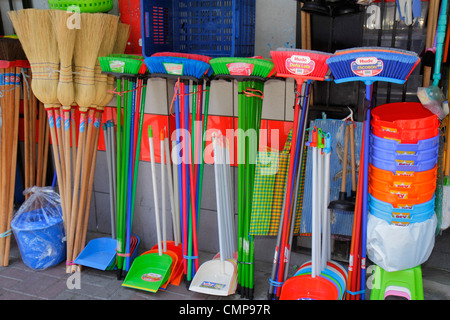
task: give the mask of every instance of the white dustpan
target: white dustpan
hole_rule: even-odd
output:
[[[232,232],[229,231],[233,229],[232,221],[233,213],[230,204],[229,192],[231,191],[230,184],[231,175],[229,174],[226,159],[229,150],[214,135],[213,140],[215,168],[218,221],[219,242],[220,250],[220,259],[215,258],[202,264],[199,268],[190,284],[189,290],[196,292],[213,295],[226,296],[234,293],[236,289],[237,279],[237,269],[236,264],[226,258],[232,259],[232,253],[235,251]]]
[[[233,287],[236,282],[236,278],[235,267],[232,262],[227,260],[223,261],[219,260],[210,260],[201,265],[195,275],[190,285],[189,290],[196,292],[213,295],[228,296],[233,291]]]

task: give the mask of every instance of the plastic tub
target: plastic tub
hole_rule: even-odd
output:
[[[402,172],[406,171],[407,172],[418,172],[427,171],[432,169],[437,165],[438,155],[433,159],[422,161],[401,160],[397,160],[393,161],[379,158],[369,154],[369,160],[371,164],[377,168],[384,170],[390,171],[394,173],[398,171]]]
[[[406,196],[402,198],[399,194],[393,194],[381,191],[374,188],[369,184],[369,192],[372,196],[381,201],[389,203],[395,208],[411,208],[415,205],[423,203],[429,201],[434,198],[435,192],[433,191],[428,192],[420,194],[415,197],[410,196]]]
[[[374,126],[380,127],[383,131],[390,132],[399,132],[405,130],[416,130],[432,128],[439,128],[440,122],[437,116],[418,102],[398,102],[396,103],[390,103],[378,106],[372,109],[371,114],[372,118],[371,123]]]
[[[383,180],[376,179],[375,177],[369,175],[369,184],[375,189],[379,191],[385,192],[398,195],[400,198],[411,197],[417,197],[421,194],[423,194],[431,191],[435,192],[436,188],[436,180],[431,180],[427,182],[419,183],[410,183],[400,182],[392,184]]]
[[[368,203],[369,207],[374,208],[381,211],[386,212],[392,216],[394,211],[403,214],[408,215],[422,214],[426,212],[433,211],[435,210],[435,195],[433,195],[432,199],[426,202],[416,204],[409,208],[396,208],[391,204],[377,199],[369,193],[368,199]]]
[[[431,149],[439,146],[439,135],[437,135],[428,139],[421,140],[416,143],[399,143],[398,141],[390,139],[381,138],[371,133],[370,136],[370,145],[382,149],[398,152],[416,152]]]
[[[411,211],[402,211],[399,209],[392,211],[391,213],[380,210],[374,207],[369,205],[368,211],[375,216],[393,225],[403,226],[407,226],[411,223],[423,222],[428,219],[434,214],[434,210],[425,211],[424,213],[411,214]]]
[[[55,209],[38,209],[27,212],[15,217],[11,223],[11,227],[14,233],[24,264],[33,269],[42,270],[60,263],[66,258],[66,247],[64,225],[60,206],[57,211],[61,214],[49,214],[49,211],[55,211]]]
[[[432,169],[424,171],[415,172],[413,171],[406,174],[399,173],[405,171],[397,171],[397,174],[394,172],[378,168],[371,164],[369,164],[369,176],[373,177],[377,179],[382,180],[393,185],[397,187],[403,185],[407,185],[417,183],[422,183],[437,179],[437,165]]]
[[[376,147],[378,146],[371,145],[369,149],[370,154],[376,157],[381,159],[390,161],[403,160],[415,163],[428,160],[435,159],[438,155],[438,151],[439,145],[437,145],[431,149],[427,149],[419,151],[392,151],[388,149],[382,148]]]
[[[377,136],[381,138],[394,140],[400,143],[414,144],[421,140],[429,139],[439,134],[439,127],[434,127],[415,130],[404,130],[397,132],[392,132],[384,130],[378,126],[372,125],[372,133]]]

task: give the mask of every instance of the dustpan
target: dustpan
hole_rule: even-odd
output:
[[[196,273],[190,285],[189,290],[196,292],[213,295],[227,296],[233,292],[233,288],[236,283],[236,279],[237,275],[235,271],[235,266],[231,261],[225,260],[213,259],[202,264]]]
[[[176,255],[177,259],[177,261],[174,260],[172,270],[172,274],[171,278],[168,282],[174,285],[180,285],[183,275],[183,258],[182,247],[181,243],[177,245],[176,245],[175,241],[166,241],[167,252],[168,251],[170,251]],[[153,250],[158,248],[158,245],[154,245],[152,249]]]
[[[122,286],[138,289],[156,293],[162,285],[167,282],[170,276],[170,272],[172,263],[172,257],[167,254],[150,253],[141,255],[135,259],[122,284]]]
[[[172,258],[172,262],[170,270],[170,276],[167,282],[163,283],[160,288],[161,290],[165,290],[167,286],[177,275],[175,273],[179,267],[179,261],[178,257],[176,253],[170,250],[164,251],[165,252],[163,253],[168,255]],[[154,248],[150,250],[143,253],[143,254],[158,253],[158,248]]]
[[[113,265],[116,255],[116,251],[117,243],[116,239],[104,237],[91,240],[81,252],[75,260],[74,263],[80,265],[101,270],[106,270],[112,263]]]

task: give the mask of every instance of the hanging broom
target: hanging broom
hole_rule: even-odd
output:
[[[0,218],[0,266],[7,266],[9,262],[10,236],[10,225],[12,218],[14,199],[14,190],[16,174],[18,136],[21,81],[21,71],[24,66],[20,60],[26,60],[22,49],[19,40],[13,39],[0,38],[0,91],[1,98],[0,102],[1,108],[2,132],[0,142],[1,149],[0,178],[1,183],[0,188],[1,197]]]
[[[237,291],[244,297],[252,299],[254,287],[253,279],[254,275],[254,244],[252,236],[249,234],[254,172],[256,157],[256,152],[249,154],[249,147],[257,150],[259,135],[260,120],[264,85],[264,81],[275,72],[274,63],[270,60],[251,58],[234,58],[222,57],[209,60],[215,75],[219,77],[232,79],[238,81],[238,153],[237,157],[238,161],[238,286]],[[256,131],[257,141],[250,141],[244,137],[244,132],[248,129]]]
[[[95,109],[89,109],[94,102],[96,97],[95,84],[95,67],[101,43],[105,33],[105,20],[103,14],[97,14],[81,13],[81,26],[77,33],[74,54],[74,65],[75,75],[74,79],[75,91],[75,101],[79,107],[80,115],[78,146],[74,178],[71,219],[69,227],[68,248],[68,272],[74,271],[73,262],[78,255],[80,248],[80,244],[78,240],[81,236],[82,222],[82,218],[79,213],[80,208],[84,209],[85,199],[87,191],[88,181],[90,166],[89,152],[91,143],[92,131],[92,126],[85,122],[93,121]],[[90,115],[86,116],[88,110]]]
[[[66,212],[70,215],[72,199],[71,200],[72,190],[72,179],[70,146],[71,142],[70,137],[70,117],[71,105],[75,102],[74,91],[74,86],[72,76],[72,62],[76,36],[76,29],[69,29],[67,26],[67,20],[72,13],[60,10],[50,10],[50,15],[53,25],[53,31],[56,36],[60,57],[60,72],[59,81],[57,89],[57,96],[59,101],[62,106],[64,133],[64,163],[65,170],[63,180],[66,183],[64,188],[66,203]],[[70,217],[67,218],[70,222]]]
[[[357,206],[361,212],[355,212],[355,217],[361,214],[361,257],[360,276],[359,283],[362,289],[360,295],[363,301],[365,297],[364,289],[365,283],[366,236],[367,212],[368,186],[369,142],[370,128],[370,118],[372,98],[372,85],[375,81],[379,81],[403,84],[420,61],[419,58],[415,52],[390,48],[374,47],[361,47],[337,51],[335,52],[335,56],[329,58],[327,62],[336,83],[340,83],[354,81],[363,81],[366,86],[366,91],[364,105],[364,122],[363,137],[364,149],[360,152],[364,160],[362,170],[363,177],[362,184],[362,206]],[[353,270],[352,276],[347,277],[352,280],[352,286],[348,285],[350,291],[356,283],[355,275]],[[357,252],[352,252],[353,262],[358,254]]]
[[[282,235],[281,236],[280,243],[277,247],[279,251],[275,253],[277,258],[279,254],[278,262],[275,258],[271,276],[277,276],[276,282],[272,277],[272,284],[282,285],[286,278],[285,269],[285,263],[286,254],[289,249],[288,244],[290,225],[295,222],[292,218],[292,209],[295,199],[292,200],[297,169],[298,160],[303,158],[306,122],[309,106],[308,97],[302,97],[297,94],[294,116],[294,124],[292,140],[292,146],[290,153],[289,165],[286,188],[284,211],[280,222]],[[301,92],[303,83],[308,80],[315,80],[324,81],[329,70],[326,61],[332,54],[323,52],[298,49],[287,49],[281,48],[275,51],[271,51],[271,55],[277,71],[276,77],[293,78],[296,82],[296,92]],[[269,286],[269,296],[273,298],[274,286]],[[302,101],[306,102],[301,111],[300,104]],[[277,296],[280,294],[280,290],[276,290]],[[279,263],[278,272],[277,271],[277,263]]]
[[[89,168],[86,199],[84,208],[80,206],[79,209],[79,216],[81,220],[82,229],[80,234],[80,238],[74,240],[80,243],[79,247],[80,249],[84,248],[86,239],[88,218],[89,218],[91,195],[92,197],[93,184],[97,154],[98,142],[102,117],[105,107],[110,101],[112,97],[112,93],[108,93],[108,74],[102,73],[100,63],[97,58],[95,68],[95,87],[96,95],[91,108],[95,110],[95,117],[89,125],[93,126],[92,130],[93,142],[90,149],[87,150],[89,156],[84,158],[89,160],[90,170]],[[102,15],[102,16],[105,21],[105,30],[107,30],[100,46],[98,56],[104,56],[112,53],[117,37],[117,29],[119,21],[118,16],[106,14]]]
[[[185,258],[183,259],[184,273],[189,284],[198,268],[197,226],[198,214],[198,209],[196,203],[196,182],[194,178],[192,159],[192,152],[190,147],[187,143],[187,139],[183,139],[184,160],[182,164],[178,164],[179,171],[178,176],[181,180],[179,184],[180,194],[182,237],[183,254]],[[181,57],[177,54],[170,56],[154,56],[145,58],[145,62],[151,75],[156,77],[181,79],[179,86],[180,91],[175,102],[175,113],[177,129],[184,129],[189,130],[189,80],[197,81],[205,76],[208,77],[212,75],[212,70],[210,65],[204,61],[196,59],[192,59]],[[176,130],[177,138],[177,154],[180,155],[181,145],[181,141],[180,130]]]

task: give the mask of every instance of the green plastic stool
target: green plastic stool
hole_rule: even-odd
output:
[[[412,268],[399,271],[388,272],[376,265],[373,274],[373,285],[371,292],[370,300],[384,300],[389,296],[397,296],[405,298],[409,300],[424,300],[421,265]]]

